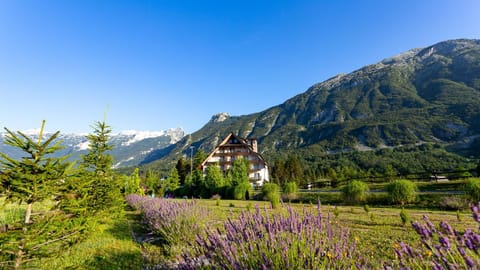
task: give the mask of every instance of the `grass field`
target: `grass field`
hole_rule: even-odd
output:
[[[140,269],[143,262],[142,252],[140,247],[136,242],[132,240],[131,225],[134,220],[128,213],[117,214],[113,216],[103,215],[96,216],[93,226],[93,230],[84,241],[71,247],[54,257],[31,261],[25,265],[24,269],[128,269]],[[14,222],[24,218],[25,205],[11,204],[5,204],[2,198],[0,200],[1,209],[0,212],[0,225]],[[48,202],[42,203],[34,204],[34,210],[46,209],[50,207],[52,203]]]
[[[29,263],[26,268],[44,269],[141,269],[142,265],[154,266],[168,264],[169,260],[174,260],[176,256],[165,256],[162,246],[150,241],[146,241],[148,234],[141,225],[138,213],[128,209],[123,214],[114,216],[103,215],[97,219],[95,229],[86,240],[66,250],[54,258],[45,258]],[[402,209],[387,207],[382,208],[370,207],[368,214],[362,206],[339,206],[327,205],[322,205],[322,212],[326,215],[330,213],[331,221],[349,228],[352,237],[358,238],[359,247],[365,255],[377,260],[389,260],[395,257],[393,246],[400,241],[416,243],[419,238],[410,225],[403,226],[399,214]],[[233,218],[243,211],[247,211],[257,205],[262,209],[271,207],[268,202],[254,201],[220,200],[218,206],[216,200],[203,199],[198,201],[199,206],[209,210],[209,216],[204,225],[213,226],[220,226],[229,218]],[[427,215],[434,224],[438,224],[441,220],[446,220],[456,229],[475,228],[477,225],[471,217],[471,211],[462,212],[429,210],[406,209],[411,221],[421,220],[423,215]],[[5,204],[2,203],[2,208],[0,212],[0,222],[4,223],[11,219],[22,218],[22,206]],[[316,211],[316,204],[290,204],[294,210],[301,211],[305,208]],[[271,211],[285,211],[288,203],[277,209]],[[144,243],[137,243],[133,238],[134,234],[139,241]]]
[[[419,243],[419,237],[412,228],[410,224],[403,226],[400,216],[401,208],[393,208],[389,207],[382,208],[370,207],[368,215],[362,206],[337,206],[337,218],[335,215],[335,206],[331,205],[322,205],[322,212],[326,214],[330,212],[331,222],[339,223],[341,226],[349,228],[352,237],[358,239],[358,246],[366,256],[368,256],[374,260],[388,261],[395,258],[394,245],[401,241],[412,243]],[[207,225],[214,226],[220,226],[229,218],[233,218],[257,203],[261,209],[270,207],[270,203],[259,201],[249,201],[221,200],[218,206],[216,200],[205,200],[198,200],[199,205],[208,209],[211,211],[210,219],[206,221]],[[436,226],[442,221],[448,221],[455,228],[459,229],[472,228],[476,228],[477,224],[472,218],[470,210],[458,213],[454,211],[447,211],[407,209],[407,213],[411,221],[422,221],[423,214],[427,216]],[[156,258],[149,260],[151,264],[168,260],[168,258],[159,259],[162,253],[157,249],[151,249],[155,252],[143,254],[148,258]],[[305,208],[316,211],[316,204],[289,204],[296,211],[301,211]],[[284,204],[281,208],[271,211],[285,211],[288,204]]]

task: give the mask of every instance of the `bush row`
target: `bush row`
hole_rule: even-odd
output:
[[[291,200],[292,202],[303,203],[313,203],[318,200],[326,204],[356,204],[383,205],[387,206],[394,205],[403,205],[401,206],[414,205],[415,207],[436,208],[450,210],[456,210],[467,209],[471,202],[480,201],[480,178],[472,178],[461,183],[461,188],[457,187],[455,191],[464,190],[465,194],[438,192],[434,191],[430,192],[419,193],[415,183],[407,180],[396,180],[388,184],[384,187],[384,191],[370,192],[367,184],[363,182],[355,180],[348,183],[339,191],[309,192],[301,192],[297,193],[296,198]]]

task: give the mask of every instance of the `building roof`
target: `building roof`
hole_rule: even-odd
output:
[[[237,140],[239,145],[246,147],[253,153],[257,155],[264,164],[267,164],[265,160],[262,155],[257,152],[254,151],[252,147],[248,142],[248,139],[245,139],[240,137],[236,135],[232,132],[230,132],[222,141],[207,157],[202,163],[201,166],[203,167],[207,162],[221,147],[225,146],[232,137]]]

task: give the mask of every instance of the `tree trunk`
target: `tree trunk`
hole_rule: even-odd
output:
[[[34,203],[29,203],[27,206],[25,217],[24,223],[27,224],[31,223],[30,222],[31,215],[32,209],[32,204]]]
[[[22,260],[24,252],[23,253],[24,244],[24,240],[22,239],[21,243],[18,248],[19,248],[16,254],[15,263],[14,269],[16,270],[21,268]]]

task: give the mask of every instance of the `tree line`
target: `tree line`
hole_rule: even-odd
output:
[[[218,165],[214,165],[208,166],[204,173],[201,167],[201,163],[206,159],[207,155],[203,150],[199,149],[189,162],[184,157],[180,157],[177,161],[175,166],[171,170],[166,178],[160,178],[160,173],[153,170],[149,170],[143,173],[143,185],[148,195],[164,197],[172,196],[181,197],[192,197],[209,198],[214,195],[222,196],[222,198],[247,199],[252,195],[252,187],[249,180],[249,172],[250,164],[248,160],[241,158],[237,159],[232,163],[232,167],[224,173]]]

